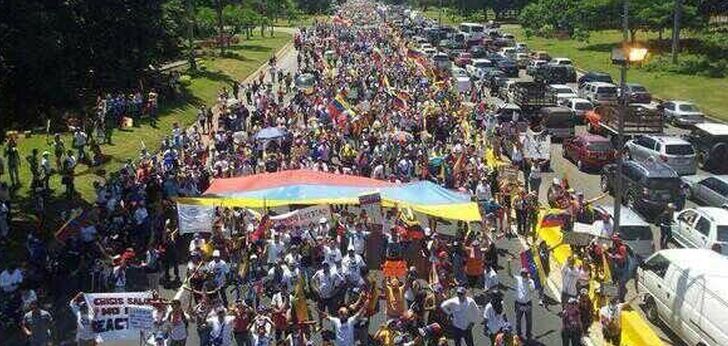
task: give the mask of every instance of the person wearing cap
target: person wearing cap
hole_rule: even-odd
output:
[[[513,275],[511,263],[511,259],[509,258],[507,265],[509,275],[515,279],[515,307],[514,307],[516,318],[516,335],[520,337],[522,334],[522,322],[525,317],[526,324],[525,340],[530,341],[532,338],[532,312],[533,308],[532,299],[532,294],[540,294],[536,288],[535,281],[531,278],[527,268],[521,268],[519,275]]]
[[[577,299],[574,297],[569,297],[565,304],[565,307],[562,313],[562,328],[561,333],[563,346],[581,346],[581,340],[586,326],[583,325]]]
[[[366,266],[366,264],[361,255],[355,253],[355,247],[349,246],[347,254],[342,261],[342,273],[345,278],[348,285],[353,286],[357,286],[364,282],[361,275],[362,271]]]
[[[206,323],[210,329],[209,339],[211,344],[217,346],[233,346],[233,333],[235,316],[228,315],[226,309],[220,305],[206,321]]]
[[[463,339],[466,345],[470,346],[474,346],[472,328],[478,319],[479,310],[475,300],[467,295],[466,287],[461,286],[456,287],[456,296],[442,302],[440,306],[443,311],[451,317],[452,329],[452,335],[456,346],[461,346]]]
[[[88,306],[85,301],[83,292],[79,292],[69,303],[69,306],[75,316],[76,322],[76,341],[79,346],[92,346],[96,344],[96,335],[95,335],[92,327],[93,313],[89,311]]]
[[[317,309],[321,311],[327,310],[330,314],[337,309],[338,305],[335,299],[344,283],[344,278],[337,272],[332,270],[330,264],[324,261],[322,268],[313,275],[311,279],[311,287],[317,297]]]
[[[225,306],[229,305],[226,293],[226,283],[227,277],[230,271],[230,267],[225,261],[221,259],[221,255],[219,250],[214,250],[212,254],[212,260],[207,264],[207,268],[209,272],[213,275],[213,282],[219,289],[220,296]]]
[[[505,311],[503,304],[503,297],[501,291],[493,291],[489,301],[485,307],[483,313],[484,334],[488,337],[491,342],[491,345],[494,344],[496,336],[507,322]]]

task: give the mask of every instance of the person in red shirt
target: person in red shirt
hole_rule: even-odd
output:
[[[248,345],[250,341],[250,334],[249,327],[253,316],[253,312],[251,308],[244,303],[244,301],[239,299],[235,303],[233,311],[234,315],[233,328],[234,337],[237,345]]]

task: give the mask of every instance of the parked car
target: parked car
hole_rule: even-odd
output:
[[[479,80],[484,78],[487,70],[496,69],[495,65],[490,60],[484,59],[473,59],[471,63],[465,67],[467,71],[473,78],[479,79]]]
[[[499,53],[504,57],[510,59],[515,59],[515,57],[517,52],[515,47],[505,47],[501,49]]]
[[[465,69],[457,67],[452,67],[452,76],[456,83],[458,91],[461,93],[469,92],[471,88],[471,80]]]
[[[704,123],[700,124],[696,124],[692,132],[683,138],[693,145],[697,153],[697,160],[698,164],[702,169],[711,170],[718,173],[728,173],[728,125],[715,123]]]
[[[550,62],[548,63],[555,65],[573,65],[572,61],[570,59],[562,57],[555,57],[557,58],[552,58]]]
[[[693,126],[697,124],[705,122],[704,114],[696,107],[694,103],[683,101],[678,101],[674,100],[672,101],[663,102],[661,106],[665,121],[673,124],[674,126],[687,127]]]
[[[707,206],[728,208],[728,175],[713,175],[709,176],[689,176],[683,177],[683,181],[686,185],[688,189],[688,197],[695,201],[703,204]]]
[[[539,117],[541,126],[555,139],[564,139],[573,136],[575,132],[575,126],[573,113],[568,108],[561,106],[552,106],[550,107],[542,107],[539,111]]]
[[[576,72],[573,66],[569,65],[556,65],[548,63],[539,67],[532,75],[535,81],[547,84],[559,84],[572,83],[576,81]]]
[[[526,74],[532,76],[535,74],[538,69],[547,64],[548,64],[548,61],[544,60],[530,60],[527,65],[526,68]]]
[[[432,56],[433,63],[435,67],[444,70],[449,69],[452,65],[450,59],[447,54],[443,53],[437,53]]]
[[[634,211],[628,208],[621,208],[620,217],[620,226],[617,233],[627,246],[631,248],[633,253],[637,255],[640,261],[643,261],[652,255],[655,251],[654,236],[650,224],[641,217]],[[594,212],[601,218],[607,215],[614,218],[614,207],[611,205],[595,205],[593,208]]]
[[[524,53],[529,54],[530,51],[527,44],[522,42],[518,42],[520,43],[516,43],[515,47],[517,52],[520,53]]]
[[[574,112],[575,118],[579,123],[583,123],[585,114],[593,109],[592,103],[588,100],[582,98],[574,97],[564,101],[562,104],[568,108],[569,108]]]
[[[566,100],[573,98],[577,98],[578,96],[576,92],[570,87],[564,84],[550,84],[547,88],[547,92],[555,96],[557,103],[562,103]]]
[[[583,84],[591,82],[602,82],[606,83],[615,84],[610,74],[603,72],[598,72],[594,71],[592,72],[588,72],[583,75],[578,79],[578,82],[580,89]]]
[[[674,219],[672,225],[672,236],[674,241],[682,247],[689,248],[699,248],[716,250],[724,255],[728,255],[728,209],[713,207],[698,207],[696,208],[686,209],[674,215]]]
[[[655,161],[645,161],[625,160],[622,166],[623,188],[624,203],[629,207],[645,215],[657,215],[666,208],[668,203],[673,203],[685,197],[682,194],[682,183],[678,175],[672,168],[661,162]],[[600,184],[602,191],[612,193],[615,189],[615,183],[616,163],[603,166]]]
[[[531,53],[531,59],[534,60],[542,60],[549,61],[552,59],[550,55],[547,52],[543,51],[536,51]]]
[[[465,52],[461,52],[455,59],[455,64],[459,67],[464,68],[468,65],[472,63],[472,57],[469,53]]]
[[[433,56],[439,52],[434,48],[430,47],[431,48],[425,48],[421,50],[426,54],[431,57],[435,57]]]
[[[530,60],[529,55],[526,53],[516,53],[516,55],[515,59],[519,69],[525,69],[527,66]]]
[[[600,169],[606,165],[614,162],[615,158],[615,151],[610,140],[608,138],[592,134],[584,133],[564,140],[562,147],[562,153],[563,157],[575,163],[580,171],[583,171],[592,168]]]
[[[663,323],[687,345],[716,346],[728,345],[728,321],[725,317],[728,313],[728,303],[724,297],[728,297],[728,278],[725,274],[725,269],[728,265],[726,257],[709,250],[699,249],[671,249],[659,251],[649,258],[638,268],[636,278],[638,290],[643,296],[643,308],[648,319],[655,324]]]
[[[691,175],[696,173],[697,169],[696,155],[692,145],[688,142],[681,138],[667,135],[644,135],[628,141],[625,145],[629,157],[636,160],[646,160],[650,159],[659,160],[671,167],[680,175]]]
[[[519,74],[519,70],[518,67],[515,62],[509,59],[501,59],[503,60],[499,60],[496,64],[498,68],[499,69],[504,72],[507,77],[512,78],[517,78]]]
[[[470,47],[468,51],[474,59],[481,59],[486,57],[488,53],[488,51],[484,46],[478,45],[480,46],[476,46]]]
[[[617,87],[613,84],[602,82],[589,82],[581,85],[579,92],[579,96],[586,99],[590,101],[594,104],[603,103],[609,103],[617,101]]]
[[[637,103],[648,104],[652,102],[652,97],[645,87],[639,84],[631,83],[627,83],[625,86],[625,97],[627,97],[628,102],[633,103]]]

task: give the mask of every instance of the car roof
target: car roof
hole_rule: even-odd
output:
[[[631,209],[626,207],[622,207],[620,213],[620,225],[637,226],[645,226],[649,227],[651,225],[640,217],[636,212]],[[614,209],[613,205],[595,205],[594,207],[603,211],[614,217]]]
[[[615,87],[617,86],[611,83],[598,81],[595,81],[593,82],[588,83],[591,84],[597,87],[604,86]]]
[[[714,221],[721,225],[728,225],[728,209],[717,207],[698,207],[694,209],[703,214],[704,214]]]
[[[590,103],[591,105],[591,101],[588,100],[583,98],[575,97],[577,98],[572,98],[568,100],[571,102],[581,102]]]
[[[630,164],[642,170],[648,178],[678,178],[679,176],[675,171],[675,170],[666,164],[658,161],[653,160],[639,161],[633,160],[624,161],[626,164]]]
[[[716,123],[700,123],[695,125],[695,127],[712,135],[721,136],[728,135],[728,125],[724,124]]]
[[[571,89],[572,88],[567,85],[563,84],[549,84],[549,87],[558,88],[567,88]]]
[[[584,74],[587,76],[612,76],[608,73],[599,71],[591,71]]]
[[[728,257],[722,255],[710,249],[684,248],[679,249],[668,249],[659,251],[655,254],[662,256],[678,267],[689,271],[689,275],[694,277],[699,276],[715,276],[724,278],[728,278],[725,269],[728,264]],[[724,293],[728,286],[722,286]]]
[[[587,133],[583,133],[576,136],[580,138],[581,138],[590,143],[605,142],[609,142],[611,141],[607,138],[596,134]]]
[[[684,139],[674,136],[664,134],[661,134],[657,135],[644,135],[645,137],[649,137],[654,139],[658,141],[659,142],[666,144],[686,144],[690,145],[690,143]]]

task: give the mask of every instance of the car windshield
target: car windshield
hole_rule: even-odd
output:
[[[640,85],[631,85],[630,88],[632,92],[647,92],[646,88]]]
[[[477,68],[484,68],[491,67],[492,65],[492,63],[483,61],[479,62],[474,63],[474,66]]]
[[[681,180],[678,178],[651,178],[646,180],[646,186],[651,189],[662,189],[660,190],[669,189],[678,189],[681,184]]]
[[[683,104],[679,105],[679,111],[690,112],[697,112],[699,111],[694,105],[690,104]]]
[[[611,87],[599,87],[597,91],[597,93],[602,94],[616,94],[617,92],[617,91],[616,87]]]
[[[595,81],[610,83],[612,83],[612,80],[610,75],[602,74],[594,74],[596,75],[592,75],[592,79]]]
[[[596,152],[608,152],[612,150],[612,145],[608,142],[593,142],[588,144],[588,150]]]
[[[717,227],[717,234],[716,232],[717,237],[717,241],[724,242],[728,242],[728,225],[720,225],[718,226]]]
[[[558,87],[554,89],[557,94],[572,94],[574,93],[573,90],[567,87]]]
[[[641,240],[652,240],[653,236],[652,232],[649,226],[629,226],[622,225],[620,228],[620,234],[621,238],[628,241]]]
[[[688,144],[674,144],[670,145],[667,145],[665,151],[666,149],[666,154],[671,155],[693,155],[694,151],[692,145]]]
[[[589,110],[593,109],[593,106],[590,104],[592,103],[584,102],[578,102],[574,104],[574,109],[577,110]]]

